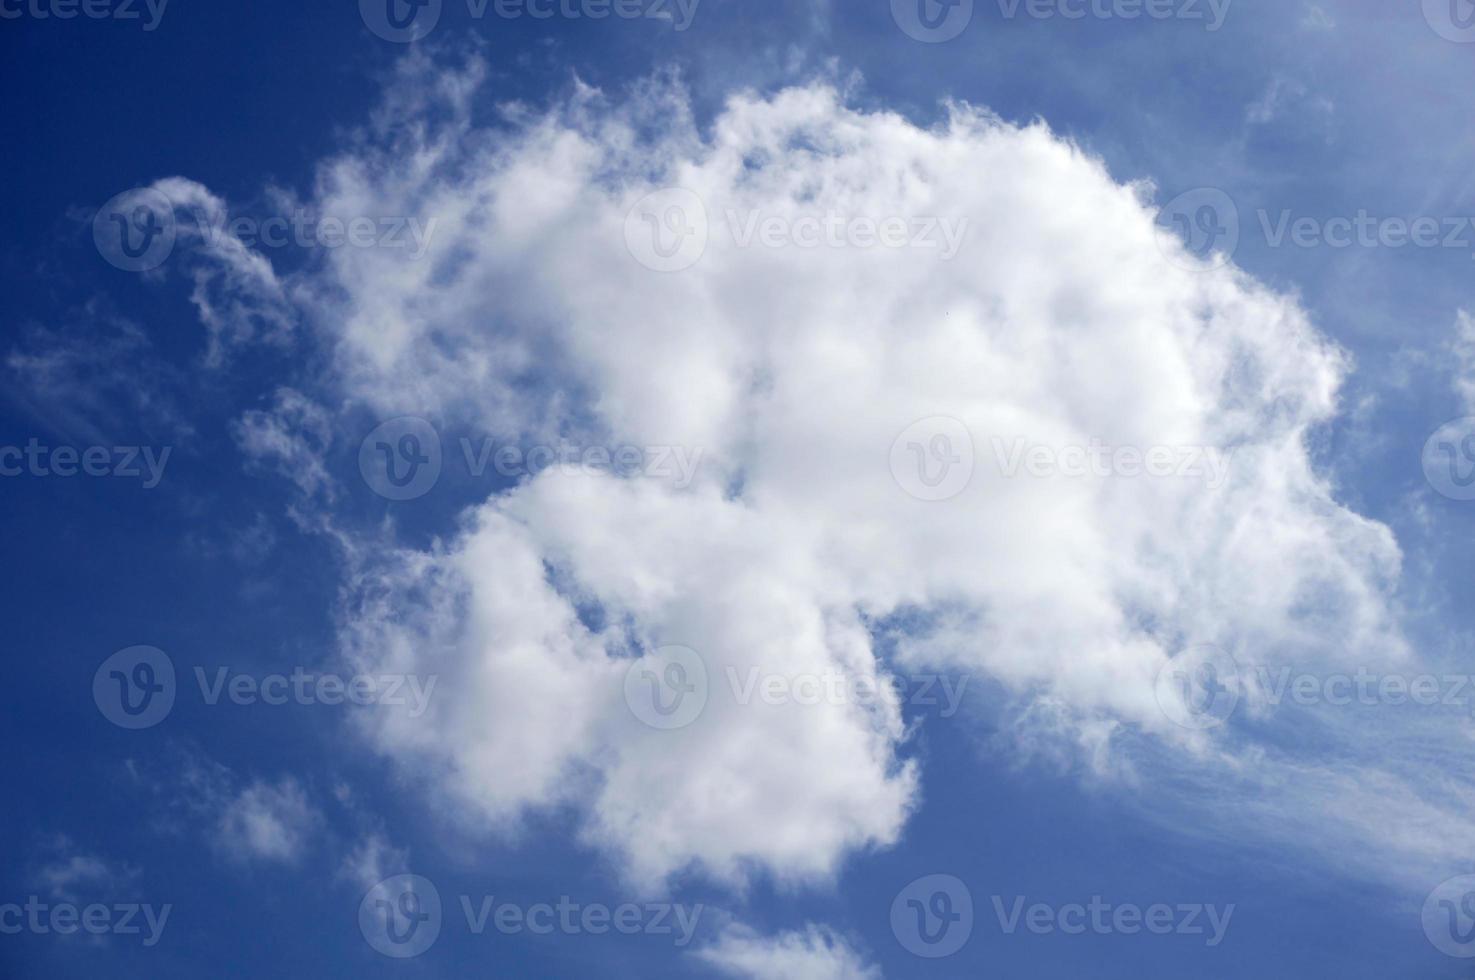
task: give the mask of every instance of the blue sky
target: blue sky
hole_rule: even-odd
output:
[[[924,6],[960,30],[941,44],[908,37],[905,2],[706,0],[672,18],[511,18],[446,0],[429,35],[406,44],[376,36],[374,5],[168,3],[158,15],[56,18],[54,4],[0,0],[6,159],[1,447],[101,447],[108,475],[67,477],[30,463],[2,479],[13,691],[7,713],[0,931],[6,903],[171,907],[159,935],[3,931],[0,966],[11,977],[325,976],[766,977],[1466,976],[1467,930],[1474,869],[1469,705],[1318,699],[1289,708],[1241,677],[1234,717],[1174,723],[1157,665],[1207,642],[1262,682],[1283,664],[1298,677],[1431,677],[1455,699],[1475,665],[1465,549],[1474,505],[1440,482],[1437,429],[1475,414],[1475,328],[1467,323],[1475,198],[1464,109],[1475,45],[1458,40],[1468,3],[1166,3],[1164,19],[1122,17],[1130,3]],[[1059,449],[1073,439],[1235,450],[1239,468],[1222,494],[1113,471],[1091,488],[990,468],[1014,435]],[[734,245],[720,215],[741,209],[792,237],[807,206],[848,218],[966,221],[956,258],[855,246],[856,225],[820,249]],[[435,676],[427,714],[315,701],[211,703],[196,678]],[[749,666],[787,680],[808,672],[955,685],[956,711],[919,694],[896,706],[727,704],[722,685]],[[946,500],[908,482],[891,435],[941,416],[970,431],[978,475]],[[474,931],[462,911],[489,896],[525,911],[541,903],[639,909],[635,935]],[[443,905],[438,939],[414,958],[375,947],[376,883],[404,873],[431,881]],[[162,651],[176,673],[168,716],[135,731],[119,723],[104,660],[141,644]],[[475,448],[565,443],[642,452],[625,476],[478,470]],[[108,203],[141,187],[164,197],[175,245],[153,268],[132,272],[107,241]],[[1004,929],[1017,896],[1057,917],[1074,903],[1172,907],[1172,931]],[[647,199],[659,235],[676,186],[704,201],[706,252],[668,273],[630,237]],[[674,648],[693,649],[710,686],[705,714],[670,731],[640,706],[639,662],[669,685]],[[375,242],[363,248],[262,241],[269,219],[297,213],[373,221]],[[1149,226],[1175,200],[1203,230],[1238,227],[1233,255],[1193,254]],[[956,909],[961,887],[974,907],[946,957],[911,928],[913,908]],[[410,464],[438,439],[434,486],[398,500],[375,463]],[[696,919],[690,936],[645,927],[672,902]],[[198,214],[244,219],[222,238],[199,235]],[[1421,247],[1391,226],[1421,219],[1438,233]],[[383,240],[422,229],[423,256]],[[923,464],[958,447],[921,438]],[[1234,907],[1212,946],[1206,915]],[[1334,244],[1362,215],[1372,237]]]

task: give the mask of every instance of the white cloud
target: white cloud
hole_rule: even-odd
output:
[[[256,780],[232,797],[218,801],[219,811],[214,842],[230,857],[242,860],[257,859],[287,863],[295,862],[302,853],[308,839],[318,824],[319,815],[296,780],[286,776],[273,785]]]
[[[138,871],[125,865],[112,863],[98,856],[81,851],[68,838],[61,836],[53,842],[51,848],[56,853],[54,858],[41,867],[35,875],[37,882],[52,896],[62,901],[77,903],[85,896],[96,896],[116,891],[127,886],[138,877]]]
[[[826,929],[812,925],[802,932],[787,932],[767,938],[741,926],[733,926],[726,930],[716,943],[701,952],[701,957],[729,976],[757,980],[881,980],[882,972],[870,964],[841,938]]]
[[[366,890],[376,885],[391,875],[403,873],[408,866],[408,853],[392,845],[383,833],[371,832],[362,837],[345,859],[340,874]]]
[[[508,829],[530,810],[573,804],[585,813],[585,836],[619,854],[633,877],[652,885],[688,866],[736,883],[755,868],[802,880],[831,874],[849,852],[894,842],[921,790],[899,712],[851,704],[790,710],[713,700],[699,721],[676,734],[643,728],[625,709],[620,688],[632,654],[671,643],[696,648],[717,677],[728,667],[867,675],[923,664],[987,674],[1008,691],[1021,747],[1070,748],[1099,773],[1134,771],[1166,799],[1188,772],[1220,787],[1245,778],[1265,800],[1258,833],[1301,840],[1313,812],[1326,848],[1375,843],[1351,775],[1364,774],[1383,800],[1420,800],[1443,776],[1424,758],[1367,741],[1353,769],[1291,744],[1255,745],[1235,726],[1215,734],[1178,729],[1157,705],[1153,682],[1168,659],[1189,644],[1213,643],[1252,662],[1396,667],[1414,662],[1396,622],[1401,553],[1389,529],[1342,506],[1308,449],[1334,414],[1349,360],[1315,330],[1293,297],[1274,293],[1234,268],[1208,269],[1159,236],[1147,189],[1117,184],[1097,161],[1040,125],[1013,127],[963,105],[930,131],[889,113],[855,111],[825,85],[736,97],[699,132],[677,86],[652,83],[617,101],[582,86],[546,116],[509,106],[501,129],[476,129],[468,111],[482,72],[475,67],[406,90],[442,92],[436,125],[402,120],[392,102],[348,152],[321,168],[317,206],[324,213],[418,214],[438,230],[423,260],[386,250],[339,250],[294,287],[333,356],[332,393],[388,417],[413,410],[441,423],[530,441],[556,435],[702,451],[695,483],[542,474],[472,510],[457,533],[423,553],[360,547],[345,610],[344,649],[367,668],[454,676],[423,719],[377,712],[366,722],[373,744],[457,802],[462,818]],[[1233,456],[1226,484],[1214,490],[1194,478],[1008,478],[994,450],[1019,438],[1058,453],[1083,445],[1201,447]],[[767,248],[734,240],[728,213],[795,221],[814,216],[949,218],[970,230],[955,260],[923,248]],[[918,419],[956,419],[972,434],[977,469],[967,489],[944,503],[909,497],[887,464],[894,439]],[[626,215],[649,192],[675,185],[703,200],[711,232],[701,259],[680,273],[651,273],[626,251]],[[1471,823],[1435,798],[1417,816],[1442,832],[1377,845],[1437,863]],[[878,661],[872,630],[900,634],[893,662]],[[431,72],[418,57],[403,72]]]
[[[1475,414],[1475,318],[1462,309],[1458,314],[1455,329],[1455,335],[1452,345],[1455,367],[1455,376],[1454,383],[1456,392],[1460,397],[1465,411],[1470,414]]]
[[[299,392],[289,388],[277,389],[270,410],[248,410],[234,426],[234,436],[243,453],[253,462],[271,464],[295,484],[308,498],[323,494],[330,501],[337,492],[323,459],[332,440],[332,420],[328,413]]]

